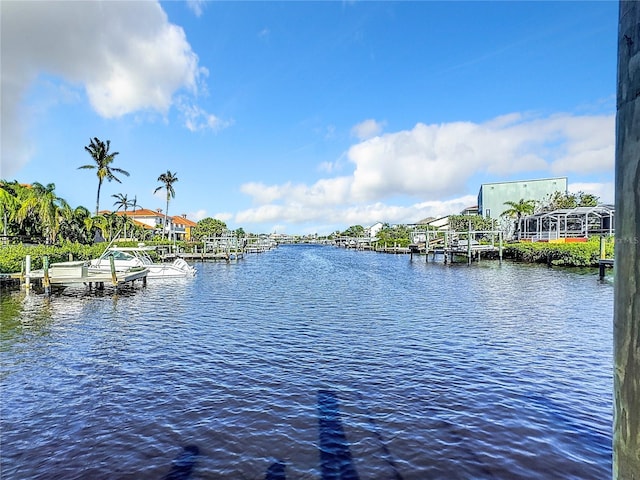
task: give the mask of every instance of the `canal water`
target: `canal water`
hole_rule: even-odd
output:
[[[599,281],[595,269],[579,272],[489,261],[474,265],[431,263],[404,255],[387,255],[321,246],[285,246],[235,263],[198,263],[196,278],[150,281],[146,288],[88,293],[70,288],[51,297],[16,292],[2,294],[0,359],[1,477],[5,479],[376,479],[595,479],[610,478],[612,403],[612,283]]]

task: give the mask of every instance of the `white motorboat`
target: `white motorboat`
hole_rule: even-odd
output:
[[[88,267],[89,272],[104,271],[111,272],[111,261],[110,257],[113,256],[114,267],[116,271],[125,271],[133,267],[143,267],[148,269],[148,273],[147,278],[169,278],[195,276],[196,270],[192,265],[191,267],[183,258],[177,258],[172,262],[162,263],[154,262],[150,256],[149,252],[155,251],[155,247],[149,246],[141,246],[137,247],[109,247],[105,251],[98,259],[91,260]]]

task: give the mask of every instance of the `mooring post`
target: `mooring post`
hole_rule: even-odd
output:
[[[468,223],[467,247],[468,264],[470,265],[472,263],[472,259],[471,238],[471,220],[469,220]]]
[[[30,287],[31,265],[31,257],[30,255],[26,255],[25,262],[25,268],[24,285],[26,290],[29,291]]]
[[[44,291],[45,295],[50,295],[51,291],[50,279],[49,272],[49,260],[48,256],[44,256],[43,259],[43,283]]]
[[[616,239],[614,279],[614,377],[613,480],[640,480],[640,257],[639,253],[640,235],[640,191],[638,187],[640,183],[640,1],[620,1],[619,8],[617,94],[615,181],[616,227]]]
[[[599,273],[599,280],[603,281],[605,277],[605,273],[606,265],[604,261],[602,261],[606,259],[606,242],[604,236],[600,236],[600,250]]]
[[[118,282],[117,279],[117,275],[115,267],[115,262],[113,254],[109,254],[110,268],[112,284],[116,286]]]

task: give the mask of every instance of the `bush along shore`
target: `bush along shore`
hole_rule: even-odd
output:
[[[548,265],[571,267],[598,267],[601,256],[600,243],[600,237],[592,237],[587,242],[571,243],[522,242],[504,245],[504,258],[527,263],[544,263]],[[605,258],[614,259],[614,237],[607,237],[605,241]]]

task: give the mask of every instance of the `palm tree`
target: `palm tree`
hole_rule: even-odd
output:
[[[175,198],[175,191],[172,184],[178,181],[177,172],[173,173],[167,170],[167,172],[160,175],[157,180],[163,184],[162,186],[158,187],[154,190],[154,193],[162,189],[166,189],[166,206],[164,218],[163,233],[163,239],[166,232],[167,224],[167,217],[170,198]]]
[[[93,240],[92,233],[93,224],[87,221],[91,220],[91,214],[89,210],[84,207],[80,206],[74,209],[70,208],[65,208],[62,213],[63,219],[60,224],[59,236],[64,239],[73,242],[77,242],[85,244],[89,244]]]
[[[122,209],[126,212],[127,211],[129,206],[132,206],[133,202],[134,201],[129,201],[127,196],[128,195],[124,194],[119,193],[121,194],[113,194],[112,197],[116,198],[116,200],[113,205],[117,207],[115,211],[120,211],[118,210]]]
[[[521,199],[517,202],[511,201],[504,202],[504,205],[510,207],[500,215],[505,216],[511,218],[516,217],[516,234],[519,234],[520,228],[520,221],[523,215],[529,215],[534,213],[536,201],[532,200],[527,200]]]
[[[19,203],[15,191],[12,189],[10,184],[4,180],[0,180],[0,215],[2,215],[3,225],[3,236],[6,238],[8,234],[8,223],[12,218],[19,207]],[[18,182],[14,182],[13,186],[15,187]]]
[[[101,187],[105,178],[109,181],[114,180],[121,184],[121,181],[115,176],[114,172],[129,176],[128,172],[122,169],[110,166],[118,152],[109,152],[110,144],[110,140],[107,140],[106,143],[95,137],[90,140],[90,145],[84,147],[86,151],[90,154],[96,165],[90,164],[81,166],[77,169],[97,169],[98,183],[96,206],[96,215],[98,215],[99,209],[99,204]]]
[[[45,186],[35,181],[29,190],[16,215],[19,222],[31,216],[35,216],[46,237],[48,242],[54,243],[60,227],[60,223],[63,217],[62,212],[69,207],[65,200],[59,197],[55,193],[55,184],[51,183]]]
[[[127,225],[129,219],[126,213],[130,206],[134,205],[134,201],[129,201],[126,194],[115,194],[111,196],[117,199],[114,203],[114,206],[117,206],[116,211],[118,211],[122,208],[125,212],[124,217],[124,237],[127,238],[127,233],[126,229]]]

